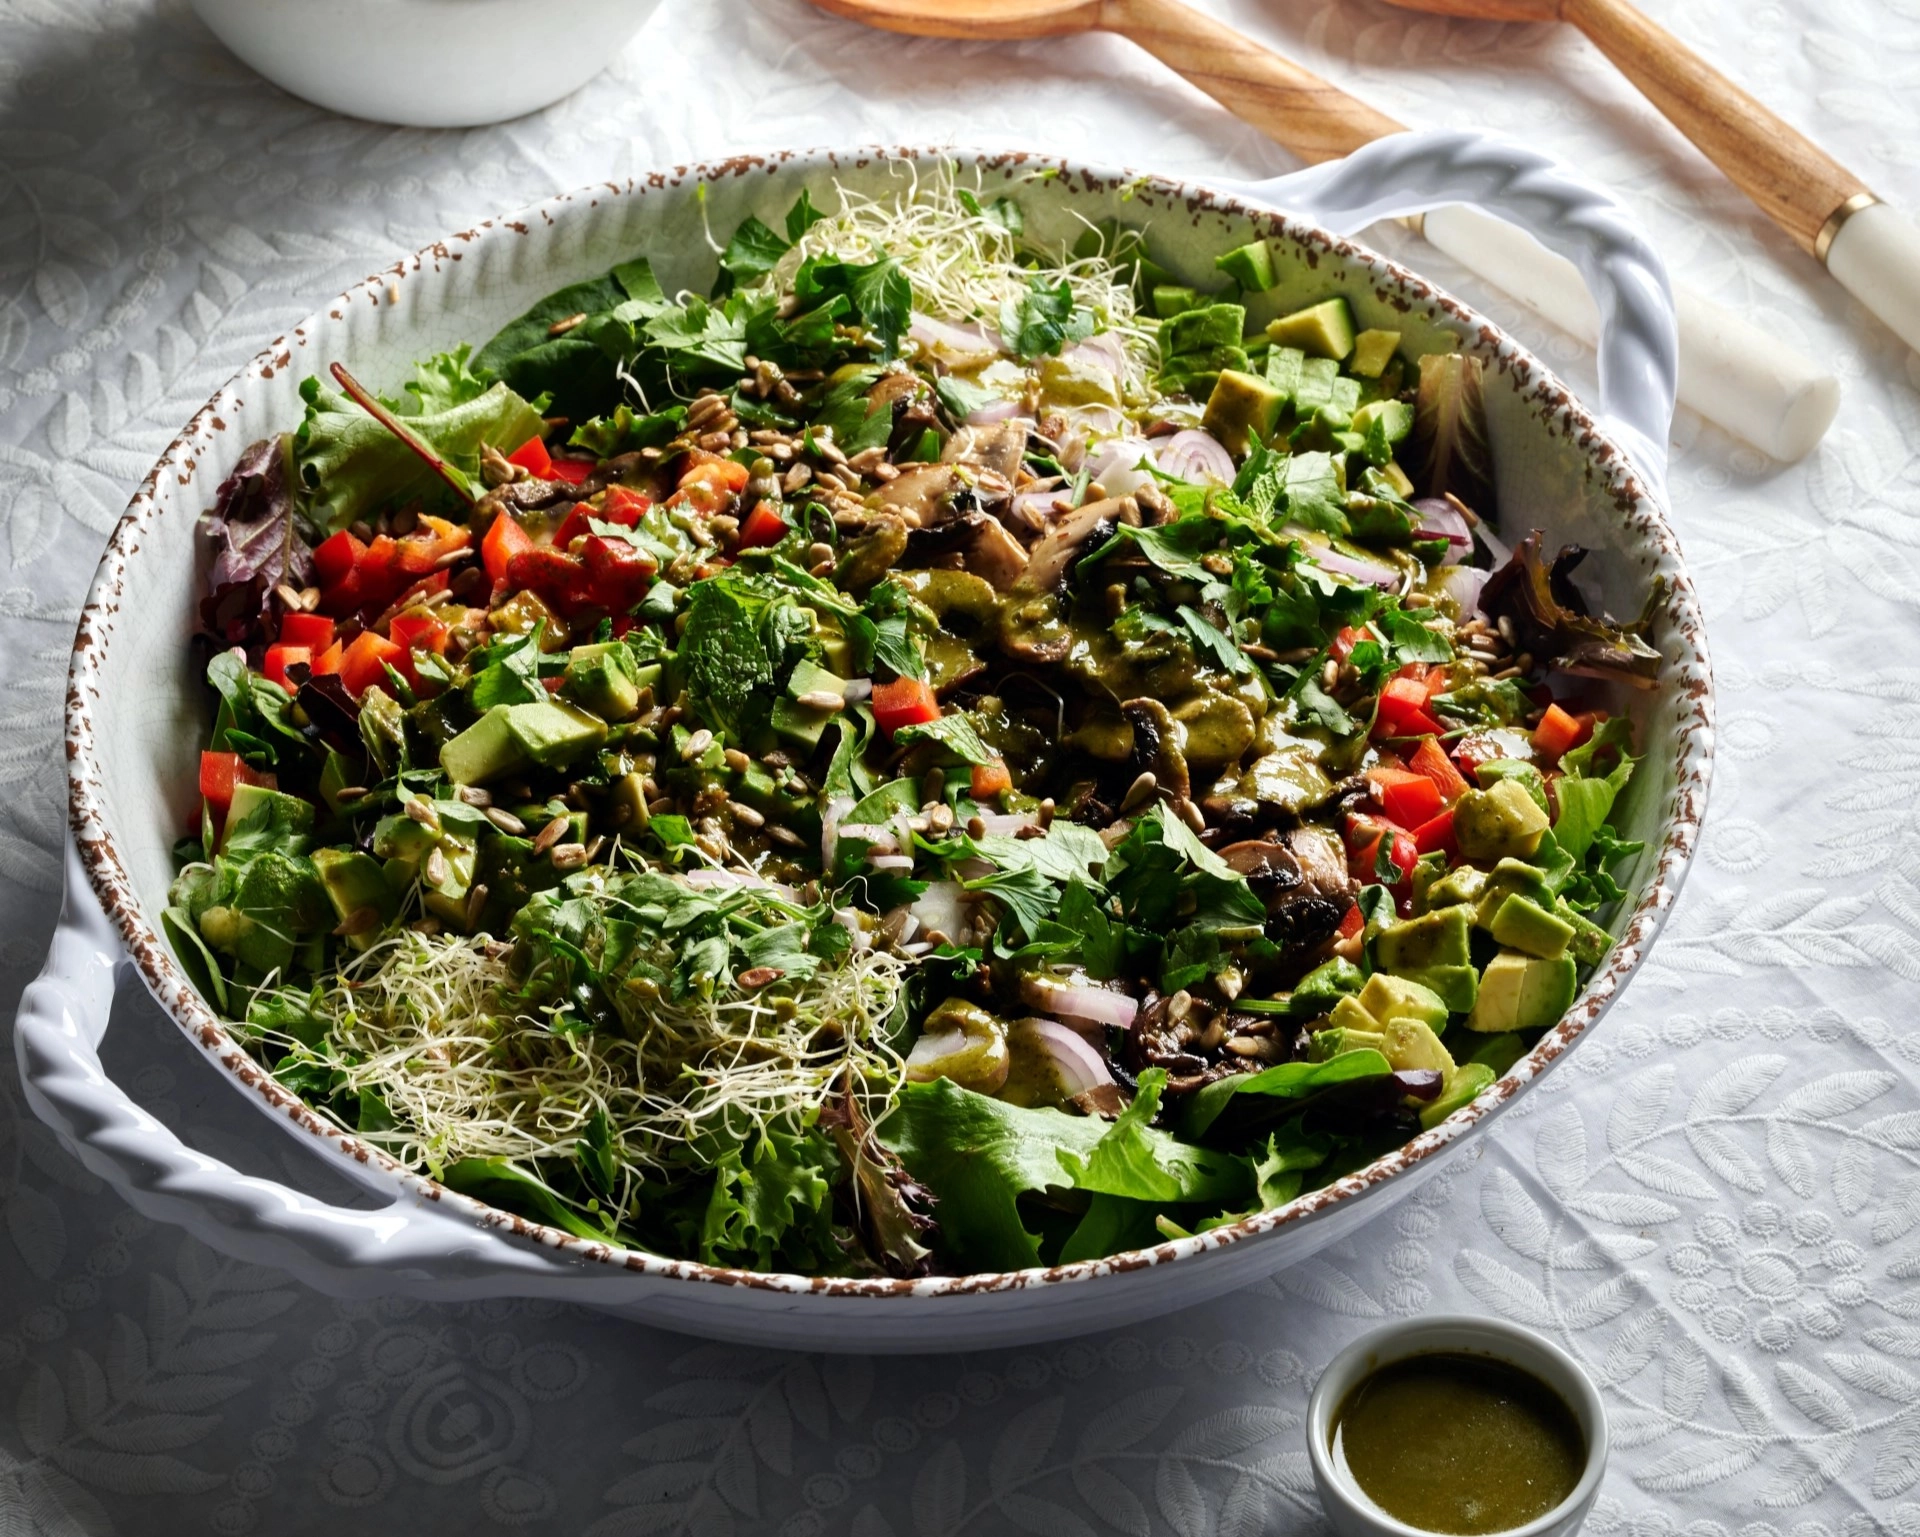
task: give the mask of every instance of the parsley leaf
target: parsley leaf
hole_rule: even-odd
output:
[[[999,322],[1005,344],[1019,358],[1026,360],[1058,352],[1065,342],[1082,340],[1093,333],[1093,317],[1089,311],[1074,306],[1071,286],[1064,277],[1051,287],[1042,275],[1030,276],[1026,290],[1003,301]]]

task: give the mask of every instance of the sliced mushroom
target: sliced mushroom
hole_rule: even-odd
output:
[[[947,443],[942,453],[942,462],[996,475],[1009,487],[1024,458],[1031,423],[1018,417],[978,426],[962,426]]]
[[[1137,698],[1122,703],[1120,708],[1133,730],[1133,766],[1139,773],[1153,773],[1158,787],[1176,801],[1184,801],[1191,796],[1191,780],[1184,752],[1185,731],[1159,699]]]
[[[1190,764],[1218,768],[1238,761],[1255,740],[1255,724],[1251,711],[1240,699],[1211,689],[1183,701],[1172,709],[1172,716],[1184,729],[1183,752]]]
[[[910,565],[950,565],[956,559],[961,569],[986,581],[997,591],[1009,591],[1029,564],[1027,551],[1007,531],[997,519],[975,511],[911,533],[905,560]]]
[[[897,514],[912,528],[934,528],[949,521],[974,500],[970,489],[951,465],[920,464],[908,466],[893,480],[882,486],[869,500],[870,506]]]
[[[838,564],[835,573],[836,584],[850,591],[859,592],[881,580],[894,567],[906,550],[909,536],[907,525],[898,515],[883,516],[870,525],[868,531],[850,544]]]
[[[1057,591],[1063,583],[1070,565],[1094,542],[1102,542],[1121,524],[1136,525],[1140,522],[1138,504],[1131,496],[1089,503],[1062,516],[1032,548],[1026,573],[1020,581],[1020,589],[1047,592]]]
[[[1224,862],[1247,881],[1249,887],[1264,898],[1297,889],[1304,883],[1299,861],[1285,844],[1270,840],[1246,840],[1226,846],[1219,851]]]
[[[1354,886],[1341,840],[1330,829],[1314,826],[1294,828],[1286,837],[1287,846],[1299,865],[1303,880],[1303,889],[1315,895],[1337,898],[1351,898]]]

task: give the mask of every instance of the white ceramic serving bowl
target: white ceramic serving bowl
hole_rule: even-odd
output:
[[[466,127],[503,121],[540,109],[571,93],[600,72],[659,6],[655,0],[431,0],[189,0],[197,14],[233,53],[272,82],[307,101],[340,113],[384,123],[427,128]]]
[[[1409,1357],[1446,1352],[1486,1357],[1520,1368],[1547,1384],[1572,1410],[1588,1451],[1584,1470],[1574,1489],[1559,1505],[1527,1524],[1500,1533],[1498,1537],[1573,1537],[1589,1513],[1602,1481],[1611,1445],[1603,1400],[1591,1377],[1569,1354],[1536,1332],[1500,1320],[1467,1316],[1438,1315],[1387,1325],[1362,1337],[1330,1362],[1310,1397],[1307,1419],[1308,1451],[1317,1490],[1338,1537],[1433,1537],[1430,1533],[1393,1518],[1370,1499],[1332,1453],[1334,1418],[1352,1390],[1371,1372]]]
[[[1341,162],[1237,194],[1031,156],[952,151],[813,151],[690,167],[584,190],[448,238],[370,278],[272,345],[210,400],[155,467],[110,539],[78,630],[66,709],[73,840],[65,922],[20,1011],[15,1037],[29,1102],[85,1161],[147,1215],[180,1223],[223,1251],[286,1268],[327,1292],[437,1298],[536,1295],[574,1301],[698,1334],[808,1349],[919,1350],[981,1347],[1103,1329],[1204,1300],[1254,1281],[1336,1239],[1413,1187],[1567,1051],[1619,993],[1670,906],[1697,837],[1712,749],[1711,681],[1699,614],[1662,506],[1660,480],[1675,377],[1671,302],[1657,260],[1612,203],[1530,149],[1470,134],[1398,135]],[[300,421],[299,381],[342,358],[375,387],[396,385],[415,359],[463,341],[479,341],[544,293],[646,252],[669,287],[706,288],[714,267],[704,228],[729,228],[750,211],[775,220],[804,186],[828,197],[835,182],[873,194],[902,174],[901,162],[956,162],[987,191],[1019,194],[1034,237],[1056,241],[1107,215],[1151,227],[1156,253],[1188,282],[1214,279],[1213,255],[1261,235],[1270,238],[1281,286],[1253,301],[1256,319],[1341,291],[1364,325],[1390,325],[1422,352],[1460,346],[1486,360],[1489,426],[1509,521],[1592,549],[1580,578],[1611,612],[1633,615],[1659,580],[1652,638],[1668,660],[1658,689],[1629,699],[1647,756],[1619,810],[1626,834],[1647,842],[1614,925],[1620,942],[1563,1020],[1476,1103],[1367,1168],[1240,1225],[1108,1260],[1005,1275],[857,1281],[746,1274],[608,1248],[497,1211],[402,1168],[315,1115],[259,1069],[190,987],[159,932],[174,839],[197,813],[195,762],[209,725],[203,682],[188,650],[204,563],[194,524],[248,443]],[[1331,233],[1442,201],[1501,208],[1584,266],[1609,320],[1601,367],[1612,408],[1602,422],[1497,327],[1401,268]],[[97,1054],[115,981],[129,967],[252,1104],[387,1203],[376,1211],[350,1211],[236,1172],[184,1146],[107,1079]]]

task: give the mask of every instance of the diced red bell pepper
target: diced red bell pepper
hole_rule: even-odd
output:
[[[1365,923],[1364,917],[1357,903],[1348,909],[1336,931],[1336,937],[1340,939],[1350,939],[1361,932]]]
[[[1404,827],[1417,827],[1440,813],[1445,806],[1440,791],[1433,781],[1423,773],[1386,767],[1376,767],[1368,773],[1382,807],[1392,821]]]
[[[1456,850],[1453,827],[1454,815],[1452,808],[1447,808],[1414,829],[1413,836],[1416,849],[1421,855],[1442,850],[1452,855]]]
[[[581,557],[591,600],[608,611],[624,613],[636,607],[648,594],[657,565],[654,558],[625,539],[590,534],[585,540]]]
[[[1387,683],[1380,696],[1372,735],[1376,738],[1412,737],[1427,734],[1438,735],[1444,728],[1426,709],[1427,696],[1424,682],[1397,676]]]
[[[1345,627],[1338,632],[1329,646],[1330,656],[1338,663],[1344,664],[1354,649],[1360,642],[1369,638],[1368,633],[1363,627]]]
[[[505,457],[508,463],[527,470],[534,478],[551,479],[552,460],[542,437],[535,436]]]
[[[737,541],[740,549],[760,548],[777,544],[790,532],[790,526],[780,515],[771,501],[758,502],[739,527]]]
[[[580,458],[562,457],[551,460],[547,478],[577,485],[585,481],[597,467],[597,462]]]
[[[599,516],[604,521],[626,527],[633,527],[652,506],[651,497],[618,485],[607,488]]]
[[[396,644],[372,631],[363,631],[346,649],[341,659],[340,674],[342,681],[352,695],[357,698],[371,686],[385,684],[387,680],[385,668],[389,664],[404,673],[403,663],[408,660],[408,653]]]
[[[900,678],[877,685],[872,692],[871,703],[877,724],[889,737],[904,726],[926,724],[940,718],[941,712],[930,683],[917,679]]]
[[[742,490],[750,477],[747,467],[735,461],[695,450],[689,457],[689,467],[682,473],[675,499],[686,503],[703,515],[711,516],[720,512],[732,503],[734,496]]]
[[[306,613],[288,613],[281,619],[278,641],[286,645],[307,647],[316,653],[324,651],[333,642],[335,629],[334,620],[316,614]]]
[[[266,647],[262,670],[268,680],[291,692],[297,687],[288,679],[286,669],[295,663],[311,665],[313,652],[311,647],[278,643]]]
[[[535,548],[534,539],[511,514],[503,511],[497,515],[482,541],[481,558],[490,579],[497,584],[506,578],[509,564],[515,555]]]
[[[313,555],[315,571],[323,588],[338,584],[354,571],[365,554],[367,546],[349,532],[342,530],[322,542],[315,550]]]
[[[417,613],[404,613],[395,617],[389,627],[389,638],[405,651],[424,650],[437,654],[443,653],[450,634],[449,627],[432,615]]]
[[[540,679],[542,687],[551,694],[557,694],[563,689],[566,680],[561,675]]]
[[[235,752],[202,751],[200,762],[199,786],[202,797],[215,814],[216,821],[223,819],[232,802],[235,789],[243,784],[272,788],[278,787],[276,777],[271,773],[252,770]]]
[[[310,665],[314,676],[334,675],[339,672],[345,649],[344,643],[336,639],[325,651],[314,657]]]
[[[1536,751],[1549,760],[1556,761],[1565,753],[1580,745],[1592,735],[1594,728],[1593,718],[1590,714],[1583,720],[1554,703],[1548,705],[1532,736],[1532,744]]]
[[[363,586],[360,572],[354,569],[334,585],[322,588],[321,607],[329,614],[337,618],[343,618],[356,612],[361,606],[363,599]]]
[[[579,610],[592,604],[593,599],[585,566],[580,558],[552,548],[530,548],[513,555],[506,567],[506,584],[513,590],[531,590],[563,617],[570,617]]]
[[[635,629],[639,622],[631,615],[617,614],[611,617],[611,629],[615,639],[621,638]]]
[[[970,782],[971,795],[977,800],[989,800],[1011,790],[1013,786],[1009,769],[1003,759],[995,758],[990,764],[975,764],[971,769]]]
[[[1410,768],[1427,777],[1435,786],[1444,804],[1450,807],[1469,786],[1445,751],[1434,738],[1429,737],[1423,740],[1410,758]]]

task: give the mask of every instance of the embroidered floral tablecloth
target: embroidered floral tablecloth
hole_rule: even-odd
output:
[[[1633,1537],[1920,1537],[1920,757],[1920,364],[1768,225],[1570,32],[1416,18],[1368,0],[1212,0],[1206,7],[1412,121],[1524,132],[1628,196],[1685,279],[1831,362],[1846,384],[1842,420],[1807,463],[1781,468],[1685,415],[1675,428],[1675,518],[1708,608],[1720,694],[1720,751],[1701,857],[1665,938],[1597,1035],[1453,1169],[1349,1243],[1235,1297],[1134,1330],[1030,1350],[902,1360],[792,1356],[717,1347],[548,1305],[337,1303],[140,1219],[69,1159],[22,1106],[7,1051],[0,1078],[0,1534],[526,1530],[618,1534],[1256,1533],[1318,1524],[1299,1425],[1310,1383],[1335,1350],[1382,1319],[1432,1310],[1486,1311],[1546,1330],[1606,1384],[1616,1455],[1590,1530]],[[1011,46],[916,43],[853,30],[794,0],[670,0],[601,80],[542,115],[470,133],[393,130],[331,117],[274,91],[228,58],[180,0],[0,0],[0,975],[0,1017],[39,962],[57,907],[63,792],[57,729],[68,642],[98,548],[144,468],[200,401],[261,343],[343,285],[441,233],[569,186],[750,146],[862,141],[1024,144],[1179,174],[1271,175],[1289,158],[1117,39]],[[1897,200],[1920,207],[1920,5],[1913,0],[1650,0],[1648,7]],[[119,1004],[108,1057],[138,1099],[201,1146],[261,1173],[315,1182],[301,1152],[263,1129],[143,996]],[[1511,324],[1581,387],[1592,386],[1588,355],[1408,239],[1395,248]]]

